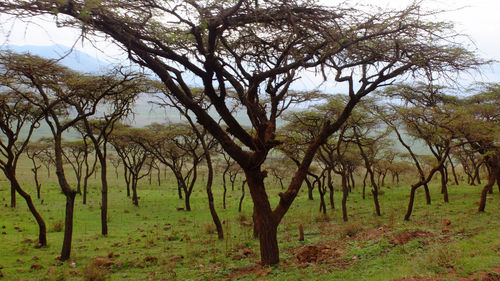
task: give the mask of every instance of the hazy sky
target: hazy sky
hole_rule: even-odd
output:
[[[481,57],[500,61],[500,0],[426,0],[422,5],[428,9],[447,10],[448,12],[441,14],[439,20],[449,20],[454,22],[458,32],[468,35],[471,40],[471,47],[476,48],[478,53]],[[34,20],[28,25],[19,20],[13,21],[0,16],[0,45],[48,45],[59,44],[70,46],[74,44],[79,35],[79,31],[66,28],[57,28],[53,22],[53,18],[38,19]],[[118,49],[111,43],[101,42],[99,48],[106,51],[106,56],[87,42],[78,42],[75,47],[103,60],[113,61],[117,56]],[[500,63],[495,63],[485,68],[482,76],[475,78],[484,81],[500,81]],[[406,0],[366,0],[364,1],[355,1],[363,4],[368,3],[382,7],[394,8],[403,7],[411,2]],[[336,0],[320,0],[325,4],[333,4],[339,2]]]

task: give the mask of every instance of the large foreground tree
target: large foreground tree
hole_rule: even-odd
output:
[[[416,4],[397,11],[370,9],[359,9],[343,4],[333,7],[322,6],[311,0],[267,0],[224,0],[220,1],[140,0],[136,1],[114,0],[87,1],[81,0],[9,0],[0,2],[0,11],[18,16],[52,15],[60,26],[80,27],[86,37],[95,33],[107,35],[128,52],[131,60],[153,71],[165,85],[169,95],[180,105],[191,111],[199,123],[207,129],[223,148],[243,169],[254,205],[256,228],[260,242],[262,264],[266,265],[279,263],[277,235],[278,225],[296,197],[316,152],[322,143],[342,126],[359,100],[376,89],[392,82],[395,78],[420,71],[440,73],[465,69],[480,63],[472,53],[464,49],[462,44],[455,44],[456,35],[449,24],[425,20],[428,15]],[[309,145],[286,191],[281,193],[278,205],[272,209],[264,183],[267,172],[261,168],[270,151],[280,143],[275,139],[276,121],[291,101],[287,90],[304,70],[315,70],[326,78],[343,84],[349,97],[343,109],[335,118],[327,118],[321,123],[318,135]],[[208,100],[213,104],[214,111],[211,115],[194,99],[188,81],[199,81]],[[252,130],[245,130],[240,120],[232,115],[230,109],[235,102],[230,97],[233,91],[246,114]]]

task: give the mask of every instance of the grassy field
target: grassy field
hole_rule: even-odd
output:
[[[225,240],[218,241],[211,222],[203,186],[197,186],[192,198],[192,212],[176,211],[177,206],[183,207],[183,201],[177,198],[175,180],[169,175],[161,186],[143,181],[139,184],[140,207],[134,207],[125,192],[124,184],[121,179],[116,179],[112,166],[110,172],[109,237],[100,236],[99,184],[94,178],[91,184],[88,205],[81,204],[81,197],[77,197],[72,259],[64,263],[57,260],[62,243],[62,223],[64,212],[64,198],[53,177],[49,178],[42,169],[42,201],[35,200],[48,226],[48,247],[38,249],[34,247],[37,234],[37,227],[22,198],[18,196],[18,208],[9,208],[9,183],[0,176],[0,269],[4,280],[259,280],[395,280],[462,280],[500,280],[500,196],[495,186],[495,193],[488,196],[486,213],[478,214],[476,210],[481,186],[450,185],[450,204],[443,203],[438,186],[432,186],[432,206],[425,205],[422,190],[418,194],[412,221],[404,222],[403,217],[409,195],[409,185],[384,187],[380,200],[383,216],[375,217],[372,198],[361,199],[361,188],[354,189],[348,200],[349,223],[342,222],[340,209],[330,210],[326,218],[318,213],[319,203],[317,192],[314,201],[308,201],[304,189],[279,227],[281,263],[271,268],[260,267],[258,241],[252,238],[252,228],[244,222],[251,222],[252,205],[247,191],[242,213],[237,213],[240,189],[229,192],[226,211],[222,209],[222,188],[218,178],[214,186],[218,212],[224,222]],[[25,189],[35,196],[28,162],[22,162],[19,175]],[[273,203],[277,202],[278,185],[270,181],[268,185]],[[298,224],[303,224],[306,241],[298,242]],[[337,191],[334,202],[340,207],[341,193]],[[108,263],[108,268],[97,267],[94,263]],[[429,277],[425,279],[407,278],[413,276]]]

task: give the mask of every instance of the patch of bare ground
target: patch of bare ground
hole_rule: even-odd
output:
[[[342,241],[338,240],[334,240],[324,243],[319,243],[312,245],[307,245],[295,248],[290,250],[295,257],[294,261],[296,262],[299,268],[304,268],[316,264],[326,264],[330,266],[329,268],[333,270],[335,269],[338,270],[344,269],[354,264],[355,260],[349,259],[344,256],[345,245]]]
[[[423,238],[434,237],[435,235],[433,233],[421,230],[417,230],[413,231],[401,232],[391,235],[388,239],[390,243],[394,245],[402,245],[406,244],[411,241],[418,238]]]
[[[380,239],[388,233],[392,232],[389,228],[385,227],[380,227],[378,228],[368,229],[360,232],[352,238],[357,241],[377,240]]]

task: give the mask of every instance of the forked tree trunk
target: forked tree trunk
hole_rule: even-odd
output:
[[[441,192],[443,195],[444,202],[447,203],[449,202],[448,193],[446,176],[444,168],[439,169],[439,170],[441,177]]]
[[[320,197],[320,206],[319,211],[326,215],[326,203],[324,197],[324,196],[326,193],[326,188],[323,182],[322,184],[320,180],[318,180],[318,190]]]

